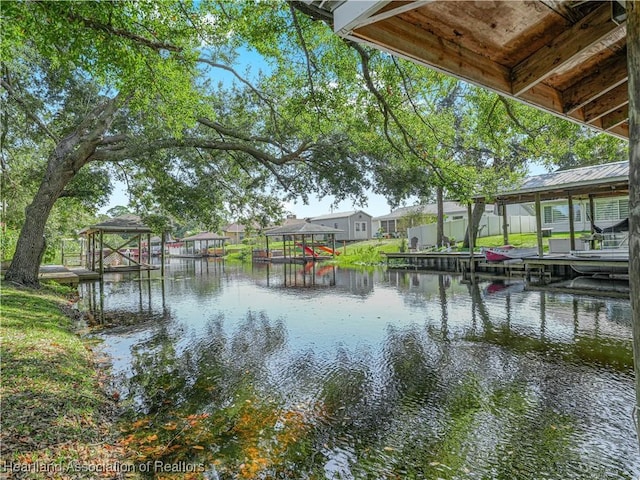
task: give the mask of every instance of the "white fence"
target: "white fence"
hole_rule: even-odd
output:
[[[407,229],[407,234],[410,247],[420,249],[436,245],[436,233],[437,225],[433,223]],[[508,216],[508,228],[509,234],[522,233],[531,233],[536,231],[536,220],[535,216]],[[502,235],[502,217],[498,216],[488,216],[484,215],[480,221],[478,237],[484,237],[496,235]],[[467,219],[459,219],[461,220],[444,221],[444,235],[450,239],[457,241],[463,240],[466,233],[468,223]]]

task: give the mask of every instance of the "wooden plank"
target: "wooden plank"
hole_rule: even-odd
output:
[[[620,138],[629,139],[629,121],[626,122],[608,130],[609,133],[622,137]]]
[[[627,72],[626,53],[624,52],[612,57],[590,73],[588,73],[579,81],[572,86],[563,91],[563,96],[564,112],[568,114],[595,100],[602,95],[627,81]]]
[[[624,106],[606,115],[601,118],[602,123],[602,127],[605,131],[622,124],[627,121],[629,116],[629,112],[628,105],[624,105]]]
[[[393,52],[402,52],[407,58],[424,63],[450,74],[460,77],[464,74],[463,78],[502,92],[510,92],[511,83],[509,69],[471,51],[450,42],[397,18],[391,18],[381,22],[365,26],[354,31],[353,35],[377,47]]]
[[[590,122],[597,118],[601,117],[619,108],[628,103],[628,82],[625,82],[609,91],[592,102],[584,106],[584,118],[586,122]]]
[[[562,33],[551,42],[512,68],[512,93],[517,96],[550,76],[570,62],[582,52],[598,42],[615,30],[625,28],[614,23],[610,16],[610,5],[606,3],[567,30]]]

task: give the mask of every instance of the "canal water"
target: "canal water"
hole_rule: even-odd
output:
[[[122,435],[134,463],[157,462],[209,478],[374,479],[636,479],[640,474],[640,457],[631,412],[634,403],[630,301],[527,290],[523,283],[466,283],[458,276],[400,271],[342,269],[324,265],[230,265],[217,260],[172,259],[162,282],[159,272],[105,275],[105,281],[81,285],[81,307],[89,311],[94,333],[104,340],[103,349],[112,358],[113,385],[126,409]]]

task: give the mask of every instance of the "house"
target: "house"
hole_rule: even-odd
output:
[[[406,235],[408,228],[418,226],[411,224],[411,215],[418,213],[429,215],[437,216],[437,204],[429,204],[425,205],[417,205],[397,208],[387,215],[376,217],[372,219],[374,231],[384,234]],[[467,206],[453,201],[443,201],[443,212],[447,221],[467,220]],[[508,205],[508,215],[521,216],[527,216],[532,215],[532,211],[530,207],[519,205]],[[486,205],[485,210],[485,215],[494,216],[497,212],[493,205]],[[403,217],[409,220],[403,222]]]
[[[336,241],[356,241],[369,239],[373,237],[372,226],[372,216],[360,210],[335,213],[310,218],[310,223],[334,228],[343,231],[335,235]]]
[[[232,223],[222,228],[223,236],[228,237],[231,244],[240,244],[246,235],[246,229],[244,225],[237,223]]]

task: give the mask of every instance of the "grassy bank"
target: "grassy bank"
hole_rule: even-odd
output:
[[[90,470],[115,464],[121,453],[115,445],[115,433],[112,425],[114,402],[103,390],[100,369],[96,367],[91,347],[73,332],[72,323],[69,317],[63,313],[63,308],[69,308],[71,290],[61,287],[48,287],[38,291],[18,289],[5,283],[2,287],[0,328],[2,364],[2,432],[2,449],[0,453],[4,464],[27,471],[19,478],[99,478],[103,476]]]

